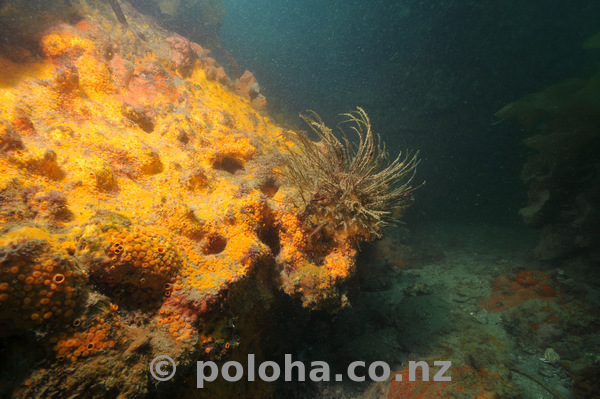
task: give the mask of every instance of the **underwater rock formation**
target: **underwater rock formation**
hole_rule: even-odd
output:
[[[241,96],[249,99],[254,107],[259,110],[264,110],[266,107],[266,99],[262,93],[259,85],[255,78],[251,72],[246,70],[243,75],[239,78],[238,82],[234,86],[234,91]]]
[[[346,303],[342,283],[351,274],[359,240],[374,238],[347,231],[322,246],[310,239],[311,226],[292,200],[299,190],[282,179],[281,154],[296,147],[287,133],[253,108],[252,95],[237,95],[224,71],[201,46],[165,30],[127,4],[120,2],[127,24],[121,23],[106,0],[79,1],[5,3],[0,21],[11,33],[0,46],[0,267],[0,332],[2,356],[22,359],[19,367],[2,364],[0,394],[29,397],[142,397],[160,385],[161,391],[183,389],[195,360],[223,360],[238,351],[260,353],[261,322],[269,317],[269,310],[280,297],[306,308],[338,309]],[[169,355],[183,371],[176,384],[157,382],[148,378],[148,365],[156,355]],[[257,384],[255,394],[245,391],[246,397],[263,397],[269,389]],[[243,90],[255,90],[255,79],[242,84]],[[224,388],[228,396],[237,388],[230,384]]]
[[[523,141],[526,145],[535,151],[528,159],[523,168],[521,175],[522,180],[529,185],[529,203],[519,212],[527,225],[541,229],[541,236],[534,252],[539,259],[548,260],[580,254],[600,259],[600,232],[598,228],[600,221],[600,166],[597,159],[600,148],[600,104],[598,100],[600,93],[600,72],[588,79],[569,79],[551,86],[538,93],[531,94],[505,107],[496,113],[497,118],[517,118],[527,130],[536,133]]]
[[[222,0],[132,0],[131,4],[147,15],[151,15],[164,27],[214,50],[227,61],[237,78],[241,77],[241,72],[236,62],[226,49],[221,46],[219,38],[219,32],[225,17],[225,6]],[[214,72],[222,75],[226,74],[222,66]]]
[[[296,146],[283,157],[285,175],[298,192],[295,202],[304,229],[310,233],[305,237],[304,254],[290,254],[284,251],[279,259],[286,265],[285,272],[289,277],[283,285],[286,292],[293,293],[298,291],[316,298],[323,296],[321,290],[327,285],[342,281],[352,274],[358,241],[370,241],[381,237],[383,227],[396,221],[393,212],[400,212],[412,202],[412,193],[417,187],[411,186],[418,162],[418,154],[399,154],[394,161],[390,161],[390,156],[382,145],[380,137],[374,134],[367,114],[360,106],[356,111],[342,115],[348,118],[345,122],[358,138],[358,144],[352,144],[349,138],[344,135],[340,141],[316,113],[301,116],[320,139],[319,143],[313,142],[304,132],[290,132],[289,136]],[[321,266],[310,259],[317,254],[324,259]]]
[[[130,2],[144,12],[155,17],[161,24],[174,25],[172,26],[167,26],[170,30],[173,26],[182,25],[193,34],[197,31],[207,37],[216,37],[225,17],[225,6],[222,0],[134,0]]]

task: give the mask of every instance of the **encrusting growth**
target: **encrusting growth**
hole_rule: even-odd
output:
[[[369,118],[363,108],[357,107],[356,111],[341,115],[348,118],[342,123],[349,123],[358,137],[357,145],[351,142],[342,129],[342,139],[338,139],[331,130],[314,111],[307,115],[300,115],[304,120],[319,137],[321,142],[312,141],[304,132],[294,132],[290,138],[296,145],[284,159],[287,177],[298,190],[302,203],[304,221],[313,236],[319,232],[333,239],[340,234],[362,240],[369,240],[381,237],[383,226],[398,222],[393,213],[410,205],[413,191],[420,186],[412,185],[418,162],[418,152],[400,153],[392,163],[380,137],[373,132]]]
[[[0,24],[15,33],[0,45],[0,257],[0,352],[23,353],[23,363],[16,369],[9,364],[0,365],[0,374],[12,376],[0,389],[3,397],[62,397],[65,393],[99,399],[107,396],[142,397],[165,391],[174,396],[189,389],[189,373],[177,371],[177,383],[150,379],[147,367],[157,355],[168,355],[180,366],[200,360],[225,361],[244,353],[256,353],[258,358],[266,350],[264,332],[297,304],[309,309],[336,312],[349,305],[347,281],[355,271],[359,242],[380,236],[382,226],[393,221],[393,210],[410,204],[416,155],[390,160],[361,108],[347,116],[359,139],[339,141],[315,114],[304,118],[322,139],[316,144],[302,134],[284,137],[284,130],[263,113],[266,100],[259,95],[256,81],[249,72],[235,82],[201,45],[162,29],[128,5],[125,9],[128,29],[124,29],[105,0],[83,2],[38,2],[34,13],[25,1],[0,11]],[[236,396],[240,385],[218,385],[203,396]],[[286,183],[277,164],[282,151],[288,154],[289,178]],[[253,388],[249,398],[272,396],[268,388]],[[281,291],[294,299],[294,305],[282,297]]]

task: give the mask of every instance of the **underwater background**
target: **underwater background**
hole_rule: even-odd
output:
[[[456,397],[472,398],[596,398],[600,386],[600,1],[477,1],[241,0],[0,0],[0,360],[0,397],[163,398],[265,398],[348,399]],[[196,361],[245,362],[248,355],[283,366],[284,353],[303,362],[326,361],[334,373],[345,373],[352,361],[387,362],[392,377],[363,381],[210,381],[202,390],[196,387]],[[451,382],[407,381],[410,361],[425,361],[452,360]],[[168,354],[178,366],[167,380],[156,379],[151,361]],[[351,162],[362,155],[362,168]]]
[[[425,220],[445,220],[502,223],[519,223],[517,211],[526,200],[518,176],[527,151],[520,143],[523,138],[515,128],[496,124],[495,112],[516,99],[569,77],[589,75],[594,72],[599,58],[598,50],[582,50],[582,43],[599,30],[600,5],[593,1],[584,1],[574,4],[560,0],[519,2],[435,1],[319,1],[301,0],[273,2],[225,1],[227,14],[220,32],[224,46],[257,77],[274,110],[293,120],[298,113],[310,109],[316,110],[328,121],[337,122],[336,115],[356,105],[366,108],[389,147],[395,151],[413,148],[420,149],[424,158],[419,174],[429,182],[420,192],[409,216]]]

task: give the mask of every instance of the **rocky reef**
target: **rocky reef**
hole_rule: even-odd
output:
[[[596,72],[590,78],[571,78],[553,85],[538,93],[528,95],[498,111],[496,116],[502,119],[515,118],[522,124],[524,130],[533,134],[524,140],[525,145],[534,151],[526,161],[520,177],[529,187],[528,193],[529,203],[519,211],[526,224],[541,230],[540,239],[534,251],[537,258],[544,260],[562,259],[580,255],[599,260],[600,234],[598,227],[600,220],[600,166],[598,162],[598,154],[600,150],[600,135],[598,128],[600,121],[600,73]],[[584,47],[590,50],[600,48],[596,34],[584,43]]]
[[[192,367],[197,360],[234,359],[244,353],[260,353],[275,308],[336,310],[345,305],[344,282],[352,273],[361,232],[349,229],[317,248],[298,206],[293,204],[298,190],[285,178],[279,155],[295,146],[288,132],[272,123],[264,113],[265,100],[254,77],[248,72],[239,80],[230,78],[203,47],[161,27],[123,1],[121,18],[107,1],[83,1],[1,3],[0,21],[4,39],[0,47],[0,355],[9,361],[0,368],[0,395],[19,397],[144,397],[150,392],[174,392],[195,384]],[[204,395],[268,397],[273,388],[257,383],[250,387],[214,384]],[[149,378],[148,365],[156,355],[169,355],[178,365],[176,380],[161,382]]]

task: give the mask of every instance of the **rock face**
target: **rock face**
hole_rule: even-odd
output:
[[[581,254],[600,259],[600,231],[598,227],[600,220],[600,166],[598,155],[600,148],[600,104],[597,97],[600,92],[600,73],[587,80],[570,79],[549,87],[540,93],[532,94],[504,107],[495,115],[503,119],[516,117],[528,130],[537,133],[524,140],[525,144],[535,151],[528,159],[523,168],[521,176],[522,180],[529,185],[529,203],[520,212],[526,224],[541,229],[540,239],[534,252],[539,259],[549,260]]]
[[[255,78],[251,72],[246,70],[233,87],[235,92],[241,96],[250,100],[252,104],[255,108],[259,110],[263,110],[266,106],[266,99],[261,93],[261,89],[258,83]]]
[[[338,308],[346,302],[340,284],[352,273],[359,240],[340,232],[338,239],[315,248],[293,201],[295,190],[282,177],[278,155],[294,146],[285,132],[252,107],[265,105],[255,79],[248,73],[234,93],[222,68],[198,45],[163,29],[121,1],[127,24],[119,23],[107,1],[46,2],[43,9],[28,9],[29,1],[4,7],[0,23],[13,33],[0,44],[0,333],[2,358],[19,353],[20,367],[2,364],[0,396],[43,397],[142,397],[158,385],[162,391],[184,387],[195,360],[225,360],[234,353],[260,353],[264,323],[279,300],[294,303],[297,308]],[[178,365],[179,386],[149,379],[148,365],[157,355],[169,355]],[[239,388],[227,383],[211,393],[232,397]],[[263,397],[271,388],[256,384],[244,397]]]

